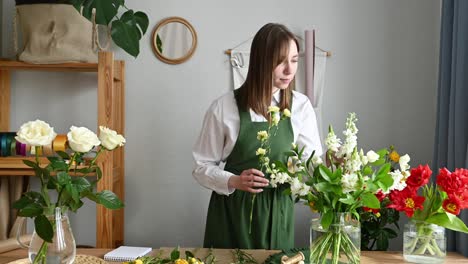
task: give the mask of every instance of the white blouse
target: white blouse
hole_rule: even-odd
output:
[[[240,127],[240,121],[238,109],[233,91],[231,91],[217,99],[210,106],[205,115],[200,135],[193,148],[193,156],[196,163],[192,173],[193,177],[203,186],[220,194],[228,195],[234,192],[235,188],[228,188],[228,180],[233,174],[224,170],[224,163],[233,149],[237,139]],[[319,135],[315,113],[309,99],[304,95],[293,90],[293,97],[291,113],[291,122],[294,135],[294,141],[299,147],[306,146],[304,152],[304,158],[309,157],[314,149],[316,155],[322,155],[322,148]],[[265,118],[250,110],[250,115],[253,122],[266,122]],[[278,105],[279,101],[280,93],[279,91],[272,96],[272,105]]]

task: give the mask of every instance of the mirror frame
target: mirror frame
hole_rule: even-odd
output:
[[[162,20],[156,25],[153,31],[151,40],[152,42],[152,47],[155,54],[158,59],[166,63],[171,64],[179,64],[184,62],[188,60],[193,54],[197,46],[197,35],[195,30],[189,22],[183,18],[174,16],[175,17],[169,17]],[[159,50],[157,47],[156,40],[157,32],[165,25],[173,22],[180,23],[185,25],[191,33],[192,37],[192,44],[187,54],[182,57],[173,59],[165,57]]]

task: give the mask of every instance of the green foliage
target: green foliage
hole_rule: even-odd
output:
[[[69,211],[76,212],[84,204],[82,200],[87,198],[110,209],[118,209],[124,206],[120,199],[113,192],[105,190],[100,192],[96,192],[93,184],[88,181],[86,177],[88,174],[101,171],[95,162],[98,155],[104,150],[101,148],[93,160],[88,161],[88,167],[79,170],[75,164],[75,160],[83,160],[83,153],[75,153],[71,156],[62,151],[58,156],[48,157],[49,163],[44,169],[40,166],[38,157],[36,155],[36,162],[28,160],[24,160],[25,164],[34,169],[36,177],[40,179],[41,183],[41,187],[40,191],[30,191],[23,194],[21,198],[14,203],[13,207],[18,210],[18,215],[34,219],[35,229],[38,235],[45,241],[52,242],[53,232],[52,226],[53,224],[47,216],[53,214],[56,207],[60,207],[63,212]],[[58,194],[56,202],[51,202],[49,192],[54,191]]]
[[[135,12],[131,9],[125,6],[124,0],[68,0],[79,12],[82,10],[82,15],[91,21],[92,19],[92,10],[96,9],[96,23],[102,25],[111,25],[111,36],[116,45],[132,56],[137,57],[140,51],[139,44],[142,37],[146,32],[148,28],[149,22],[148,16],[143,12],[139,11]],[[118,12],[123,10],[126,10],[120,17]]]
[[[399,212],[394,209],[386,208],[389,202],[388,199],[384,199],[381,203],[380,209],[378,213],[375,213],[371,211],[365,211],[362,209],[358,210],[361,216],[360,220],[361,222],[361,250],[373,250],[384,251],[388,249],[389,244],[389,240],[397,237],[399,228],[398,222],[399,220]]]

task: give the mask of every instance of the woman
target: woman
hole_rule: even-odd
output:
[[[311,104],[307,97],[292,90],[291,84],[297,71],[299,46],[295,36],[283,25],[270,23],[262,27],[254,37],[251,48],[249,69],[245,83],[236,91],[228,93],[214,101],[206,113],[201,133],[193,149],[193,154],[196,164],[193,175],[202,186],[213,190],[208,211],[205,234],[204,247],[212,248],[275,249],[288,249],[294,247],[294,204],[291,196],[283,194],[284,187],[273,188],[269,186],[268,176],[259,170],[259,160],[255,153],[260,144],[257,138],[257,132],[268,128],[268,107],[272,105],[291,110],[291,117],[281,121],[278,126],[278,133],[270,138],[271,146],[270,160],[284,159],[284,152],[290,150],[293,142],[301,146],[307,146],[303,156],[308,157],[315,150],[316,155],[321,155],[322,150],[314,112]],[[249,219],[252,205],[253,203],[253,218]],[[252,200],[253,194],[256,194],[254,204]],[[249,233],[250,221],[252,225]]]

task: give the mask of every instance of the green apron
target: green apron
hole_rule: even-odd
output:
[[[263,188],[263,192],[257,194],[254,202],[251,233],[249,234],[250,215],[253,193],[237,190],[229,196],[212,193],[208,210],[204,242],[204,248],[229,248],[252,249],[289,249],[294,247],[294,203],[291,196],[282,193],[286,188],[283,184],[282,187],[275,188],[267,187]],[[255,153],[260,146],[260,142],[257,138],[257,131],[268,130],[268,122],[251,122],[250,111],[241,111],[238,103],[240,118],[240,126],[239,135],[232,152],[226,159],[225,170],[239,176],[243,170],[254,168],[259,169],[259,160]],[[284,152],[289,151],[294,138],[290,117],[279,122],[278,130],[275,136],[270,137],[271,147],[270,160],[285,160]],[[266,178],[270,176],[265,174]]]

